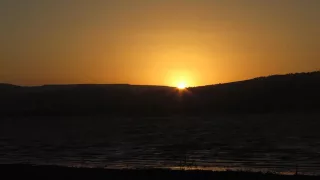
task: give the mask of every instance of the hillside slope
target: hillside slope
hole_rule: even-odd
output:
[[[183,91],[180,91],[172,87],[158,86],[139,86],[123,84],[115,85],[51,85],[35,87],[22,87],[5,84],[0,84],[0,112],[1,116],[51,115],[100,115],[131,116],[135,115],[144,116],[181,115],[203,115],[233,113],[258,113],[281,112],[299,112],[320,111],[320,72],[312,72],[310,73],[302,73],[264,77],[257,78],[249,80],[230,83],[189,88]]]

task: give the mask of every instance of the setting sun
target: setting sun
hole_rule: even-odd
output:
[[[181,90],[186,88],[186,84],[184,82],[180,82],[177,87],[178,89],[182,89]]]

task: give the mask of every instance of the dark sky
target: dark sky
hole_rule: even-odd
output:
[[[316,70],[320,70],[320,0],[139,0],[0,0],[0,45],[1,49],[0,58],[0,82],[27,85],[78,83],[115,83],[176,85],[183,82],[190,86],[219,83],[240,80],[265,75]]]

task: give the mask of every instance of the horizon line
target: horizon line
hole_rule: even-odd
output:
[[[35,87],[54,86],[76,86],[95,85],[106,85],[123,86],[146,86],[163,87],[167,87],[176,88],[176,86],[167,85],[145,84],[140,84],[120,83],[72,83],[66,84],[68,83],[56,84],[52,84],[32,85],[20,85],[12,83],[0,82],[0,85],[8,85],[20,87]],[[320,73],[320,69],[318,70],[305,72],[301,72],[278,74],[273,74],[265,76],[259,76],[251,78],[241,80],[226,82],[212,84],[208,84],[195,86],[188,86],[185,88],[192,88],[199,87],[210,86],[226,84],[241,82],[253,80],[261,78],[266,78],[276,76],[296,75],[299,74],[307,74]]]

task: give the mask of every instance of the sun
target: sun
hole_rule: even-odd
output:
[[[180,82],[179,84],[178,82],[177,88],[181,90],[185,89],[186,88],[186,84],[184,82]]]

